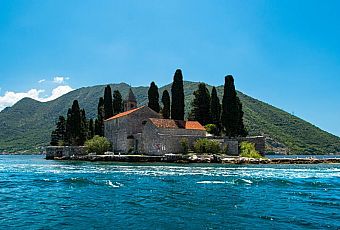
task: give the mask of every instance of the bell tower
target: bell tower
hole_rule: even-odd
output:
[[[137,108],[137,101],[135,96],[131,88],[130,87],[129,92],[127,98],[125,99],[123,103],[124,105],[124,111],[129,111],[129,110]]]

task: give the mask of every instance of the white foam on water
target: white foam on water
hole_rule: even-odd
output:
[[[243,181],[249,184],[252,184],[253,182],[249,180],[245,179],[240,179]]]
[[[114,184],[109,180],[105,183],[108,185],[114,188],[119,188],[121,184],[122,186],[122,184],[116,182],[116,184]],[[120,185],[115,185],[118,184]]]
[[[200,181],[195,183],[199,184],[224,184],[227,182],[223,181]]]

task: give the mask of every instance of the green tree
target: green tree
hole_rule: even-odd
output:
[[[58,136],[55,130],[54,129],[51,133],[51,138],[50,145],[53,146],[58,146],[58,140],[59,142],[58,137]]]
[[[184,120],[184,96],[183,81],[183,77],[181,69],[177,69],[174,75],[174,79],[171,88],[171,94],[172,98],[171,103],[171,118],[177,120]]]
[[[189,150],[189,143],[187,138],[182,138],[180,141],[180,143],[182,147],[182,153],[184,154],[188,154]]]
[[[152,109],[156,112],[159,113],[160,109],[159,102],[159,94],[157,84],[156,86],[155,82],[151,82],[148,92],[148,107]]]
[[[94,122],[92,118],[89,120],[89,139],[92,139],[93,138],[95,134],[95,131]]]
[[[95,122],[95,135],[104,136],[104,122],[105,112],[104,105],[104,101],[103,97],[100,97],[99,100],[97,108],[97,118]]]
[[[81,129],[79,141],[79,145],[84,145],[85,141],[87,140],[89,135],[89,131],[88,122],[86,118],[86,113],[84,109],[81,109],[81,114],[80,112],[81,118]]]
[[[112,93],[111,88],[108,84],[105,88],[104,93],[104,119],[107,119],[113,116],[113,108]]]
[[[110,149],[110,143],[105,137],[101,137],[97,135],[96,135],[91,139],[86,141],[85,143],[85,147],[86,147],[88,152],[90,153],[94,152],[98,155],[102,155],[103,154]]]
[[[58,122],[56,124],[56,128],[53,132],[52,130],[51,139],[51,143],[49,143],[53,146],[57,146],[64,145],[64,142],[66,134],[66,121],[64,116],[59,116]]]
[[[113,93],[113,109],[114,115],[118,114],[122,112],[123,112],[123,104],[122,97],[119,91],[117,90],[116,89]]]
[[[215,135],[219,135],[221,131],[221,106],[220,101],[217,95],[217,92],[215,87],[212,88],[211,96],[210,107],[211,123],[215,125],[217,129]]]
[[[96,135],[100,136],[101,130],[101,126],[100,126],[98,118],[96,118],[95,121],[94,127],[94,131],[95,135]]]
[[[245,141],[240,143],[240,155],[241,157],[256,158],[264,158],[257,150],[256,152],[255,144]]]
[[[206,153],[217,154],[221,152],[221,150],[219,142],[213,140],[205,139],[207,138],[203,138],[195,141],[194,145],[194,149],[196,153]]]
[[[199,122],[203,125],[209,124],[211,122],[210,109],[210,95],[209,91],[204,83],[200,83],[197,90],[193,92],[194,98],[191,104],[192,109],[189,115],[189,120],[194,120]]]
[[[69,108],[67,113],[66,124],[66,131],[64,141],[65,145],[72,145],[71,142],[72,141],[71,138],[72,123],[72,110],[73,109]]]
[[[215,136],[219,134],[217,126],[214,124],[208,124],[204,126],[206,130],[209,134],[211,134],[215,135]]]
[[[243,114],[244,116],[243,108],[242,104],[239,98],[237,96],[237,102],[239,109],[238,124],[239,124],[238,127],[238,134],[241,136],[246,137],[248,134],[248,132],[245,127],[243,120]]]
[[[75,145],[81,145],[82,140],[81,139],[81,119],[81,112],[78,101],[76,100],[74,100],[72,107],[72,133],[71,131],[72,137],[72,143]]]
[[[83,144],[81,134],[82,130],[81,125],[82,122],[81,111],[79,107],[79,104],[77,100],[74,100],[71,109],[68,110],[66,125],[67,140],[67,144],[72,145],[78,146]]]
[[[165,119],[169,119],[170,117],[170,99],[169,92],[166,90],[164,90],[162,95],[162,99],[161,100],[163,105],[162,114],[163,118]]]
[[[245,136],[247,133],[244,127],[243,120],[243,116],[242,105],[238,97],[235,88],[233,76],[229,75],[225,77],[224,93],[222,103],[222,110],[221,121],[223,129],[226,135],[230,137],[241,136]]]

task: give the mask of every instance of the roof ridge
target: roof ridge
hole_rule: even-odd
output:
[[[198,121],[194,121],[178,120],[173,119],[155,118],[149,118],[150,120],[156,127],[161,128],[183,129],[198,130],[206,130]]]
[[[142,107],[138,107],[127,111],[122,112],[111,117],[103,121],[115,120],[114,119],[125,116],[132,113],[145,107],[146,106],[140,106]]]

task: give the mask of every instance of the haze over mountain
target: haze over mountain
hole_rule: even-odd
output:
[[[41,148],[49,144],[51,131],[54,129],[56,120],[60,115],[66,116],[67,110],[76,98],[79,102],[81,107],[85,108],[87,114],[87,118],[92,118],[96,117],[98,98],[103,95],[105,85],[98,85],[90,87],[84,87],[70,92],[52,101],[44,102],[40,102],[33,99],[27,98],[22,99],[13,106],[7,108],[0,112],[0,152],[39,152]],[[301,154],[326,154],[340,152],[340,138],[324,131],[313,125],[301,119],[275,107],[250,97],[238,91],[238,95],[242,101],[245,114],[244,119],[246,127],[251,135],[265,135],[267,138],[266,143],[268,152],[275,151],[275,152]],[[190,103],[193,97],[193,91],[197,89],[198,82],[190,82],[186,81],[184,85],[186,108],[187,113],[190,109]],[[143,105],[147,103],[147,93],[148,87],[132,87],[139,105]],[[118,89],[124,97],[128,93],[129,85],[125,83],[111,84],[112,91]],[[216,88],[220,97],[222,97],[223,89],[223,85]],[[170,84],[160,88],[160,96],[164,89],[170,90]]]

